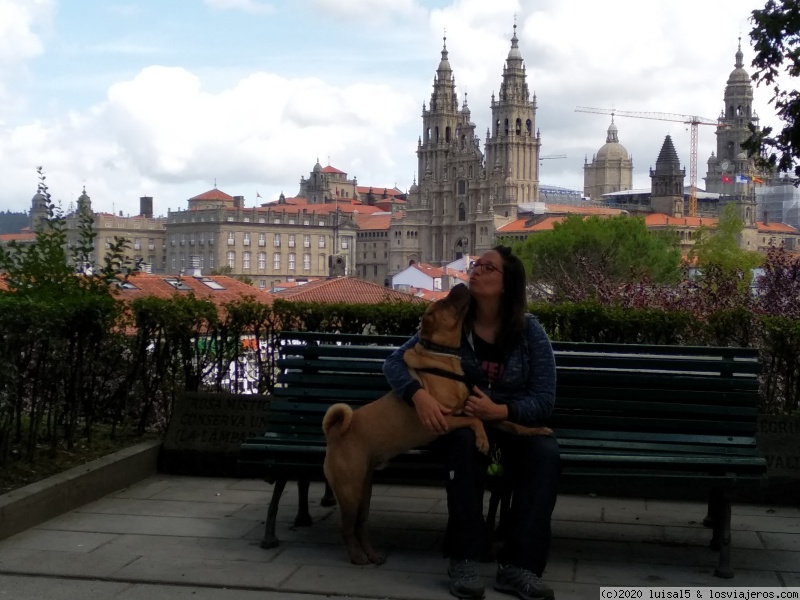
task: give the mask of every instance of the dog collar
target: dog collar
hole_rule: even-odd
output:
[[[440,345],[427,340],[420,339],[419,342],[424,349],[434,352],[458,356],[460,355],[460,348],[456,347],[452,347]]]

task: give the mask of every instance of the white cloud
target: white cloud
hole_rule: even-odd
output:
[[[84,183],[97,208],[108,209],[110,199],[117,207],[135,213],[139,195],[155,195],[157,207],[176,206],[189,195],[176,197],[174,186],[194,186],[191,196],[202,191],[200,182],[215,178],[228,193],[252,196],[257,188],[267,200],[289,185],[286,194],[295,194],[300,175],[311,170],[315,158],[331,156],[333,163],[380,186],[393,184],[396,170],[394,145],[387,141],[397,139],[400,127],[415,120],[417,100],[394,89],[388,83],[334,86],[317,79],[290,79],[269,73],[256,73],[217,93],[206,92],[199,77],[185,69],[155,66],[144,69],[134,78],[111,86],[106,101],[80,113],[74,113],[50,122],[38,122],[4,132],[0,125],[0,155],[10,156],[10,166],[21,180],[29,181],[28,190],[18,190],[24,199],[35,191],[34,165],[44,165],[55,198],[74,201]]]
[[[302,39],[303,49],[313,54],[320,70],[296,77],[296,62],[278,60],[270,51],[291,56],[292,45],[266,46],[261,70],[252,69],[253,53],[241,57],[242,64],[209,64],[201,70],[181,66],[181,56],[165,58],[153,42],[154,57],[143,57],[137,67],[90,102],[64,103],[79,108],[69,113],[10,119],[13,102],[0,103],[0,208],[24,209],[36,188],[35,165],[44,165],[55,197],[76,200],[84,182],[98,209],[136,211],[139,195],[154,195],[157,213],[185,206],[185,199],[212,187],[215,177],[221,190],[253,200],[257,189],[265,200],[296,193],[300,176],[308,173],[317,157],[357,177],[364,185],[409,187],[417,165],[415,150],[421,129],[420,106],[429,100],[445,29],[460,102],[468,90],[472,119],[482,137],[490,123],[490,97],[499,89],[516,13],[517,31],[531,91],[536,93],[543,154],[567,154],[568,159],[543,161],[541,182],[582,189],[584,155],[590,159],[604,142],[610,117],[574,112],[577,105],[628,110],[683,113],[715,118],[721,108],[725,83],[733,67],[738,34],[742,31],[746,70],[753,56],[747,37],[750,0],[732,0],[724,12],[695,0],[653,1],[611,0],[610,4],[573,0],[453,0],[448,3],[423,0],[315,0],[304,5],[323,12],[314,19],[337,19],[331,37]],[[47,24],[53,6],[48,2],[0,0],[0,28],[20,41],[10,46],[0,34],[0,101],[5,65],[27,62],[43,52],[41,28]],[[653,164],[666,134],[671,134],[682,163],[688,167],[689,133],[682,123],[617,118],[621,142],[634,157],[634,186],[649,186],[648,167]],[[699,177],[705,175],[705,162],[716,143],[712,128],[700,128]],[[766,126],[772,120],[768,89],[758,88],[754,105]],[[343,65],[342,37],[364,41],[362,54]],[[135,28],[104,50],[137,50]],[[207,0],[208,7],[244,10],[246,2]],[[384,27],[363,27],[375,19],[391,24]],[[20,93],[13,100],[33,103],[34,98]],[[54,77],[74,78],[74,73],[64,72]],[[15,18],[13,32],[5,24]]]
[[[325,13],[343,21],[353,21],[376,23],[384,23],[397,16],[423,18],[427,10],[415,0],[312,0],[314,9]]]
[[[39,55],[45,50],[39,35],[35,31],[36,27],[48,18],[52,11],[52,2],[48,0],[0,0],[0,75],[6,69],[13,66],[19,61],[23,61]]]
[[[260,2],[256,0],[205,0],[206,5],[219,10],[237,10],[256,15],[264,15],[271,14],[274,10],[274,6],[265,2]]]

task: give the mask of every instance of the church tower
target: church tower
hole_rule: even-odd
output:
[[[604,194],[619,191],[632,189],[632,182],[633,162],[624,146],[619,142],[618,129],[614,122],[612,113],[612,120],[607,132],[606,143],[600,148],[590,164],[586,160],[584,167],[584,196],[593,200],[598,200]]]
[[[654,213],[662,213],[672,217],[683,217],[684,201],[684,187],[685,169],[681,169],[679,159],[670,135],[667,135],[665,139],[656,162],[655,170],[650,169],[651,185],[651,205]]]
[[[32,198],[31,203],[31,207],[29,215],[29,227],[32,233],[44,221],[48,219],[49,215],[47,204],[47,198],[40,189]]]
[[[750,77],[743,67],[743,56],[740,39],[735,58],[735,68],[729,75],[724,93],[724,108],[718,119],[720,126],[716,129],[717,143],[717,150],[708,161],[708,170],[705,179],[707,191],[728,195],[738,194],[737,183],[737,175],[743,175],[751,178],[754,173],[754,160],[747,157],[747,153],[742,149],[741,144],[751,136],[749,124],[760,130],[759,119],[752,107],[753,97],[753,88]]]
[[[422,107],[423,132],[418,141],[418,180],[410,188],[407,203],[401,216],[392,219],[390,227],[389,276],[394,275],[416,261],[440,266],[464,256],[479,254],[494,246],[496,229],[517,218],[518,202],[535,202],[538,198],[538,174],[540,139],[535,126],[536,99],[530,95],[515,26],[509,53],[504,66],[499,98],[491,100],[492,126],[488,131],[483,154],[465,94],[463,104],[459,106],[454,75],[450,64],[445,38],[429,104]]]
[[[526,68],[519,48],[515,24],[509,53],[503,69],[502,82],[497,100],[492,96],[491,104],[492,116],[491,136],[486,137],[486,167],[490,184],[490,204],[493,208],[496,228],[517,219],[517,204],[537,202],[539,197],[539,157],[541,142],[535,122],[536,108],[536,96],[531,97],[527,82]]]

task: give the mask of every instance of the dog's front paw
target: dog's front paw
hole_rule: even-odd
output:
[[[476,435],[476,446],[479,451],[484,454],[488,454],[489,452],[490,446],[488,438],[485,434],[483,435]]]
[[[369,558],[372,563],[376,565],[381,565],[385,563],[386,559],[386,554],[373,550],[368,553]]]

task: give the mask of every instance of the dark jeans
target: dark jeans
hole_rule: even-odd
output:
[[[541,577],[548,559],[551,536],[551,517],[556,500],[560,458],[557,441],[554,436],[516,436],[486,427],[492,446],[500,447],[505,477],[509,478],[512,495],[510,514],[504,515],[507,536],[497,559],[500,564],[509,564],[530,570]],[[479,559],[484,548],[483,490],[489,458],[476,450],[473,430],[462,428],[446,434],[436,441],[445,463],[447,481],[446,486],[449,516],[445,552],[455,559]]]

